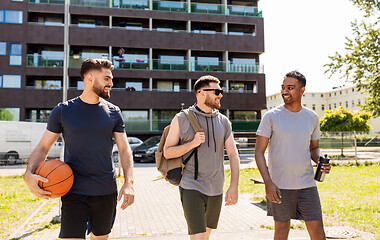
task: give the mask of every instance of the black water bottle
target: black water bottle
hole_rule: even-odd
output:
[[[323,182],[323,181],[325,177],[326,173],[325,173],[321,171],[322,167],[322,164],[326,164],[329,163],[330,157],[329,159],[326,153],[325,156],[320,156],[319,161],[319,163],[316,170],[315,174],[315,178],[314,178],[316,181]]]

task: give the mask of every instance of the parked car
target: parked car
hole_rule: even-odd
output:
[[[130,146],[132,150],[133,151],[136,147],[140,146],[143,142],[143,141],[136,137],[128,137],[128,141]],[[112,157],[114,162],[118,162],[118,149],[116,144],[113,145],[112,153]]]
[[[139,146],[134,149],[133,154],[133,158],[135,162],[155,162],[155,153],[157,150],[161,137],[162,136],[154,136],[152,137],[151,137],[145,141]]]

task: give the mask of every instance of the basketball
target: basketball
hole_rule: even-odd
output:
[[[51,192],[51,198],[57,198],[62,196],[66,194],[71,188],[73,184],[74,178],[73,172],[69,166],[65,162],[58,160],[48,160],[41,163],[37,169],[36,168],[35,174],[39,175],[50,180],[46,182],[39,181],[38,183],[39,187],[46,191]]]

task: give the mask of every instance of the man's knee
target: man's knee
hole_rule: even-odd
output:
[[[288,237],[289,232],[290,228],[290,221],[286,222],[279,222],[275,221],[275,234],[274,239],[277,240],[287,239]]]
[[[311,240],[322,240],[326,239],[322,220],[318,220],[314,221],[305,221],[306,226],[310,236]]]

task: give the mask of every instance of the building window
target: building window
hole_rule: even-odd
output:
[[[30,109],[26,111],[28,112],[27,113],[28,119],[26,120],[33,122],[47,122],[49,117],[52,110],[50,109],[47,110],[43,109]]]
[[[340,95],[342,95],[342,91],[340,91]]]
[[[23,2],[25,0],[12,0],[10,1],[17,2]]]
[[[257,120],[257,112],[255,111],[245,111],[231,110],[230,113],[230,119],[233,120],[243,120],[248,121]],[[269,108],[272,109],[272,108],[273,107]]]
[[[329,104],[329,110],[331,110],[331,104]]]
[[[229,91],[232,92],[248,92],[253,93],[251,92],[257,93],[257,89],[256,82],[233,82],[231,81],[229,85]]]
[[[355,100],[352,100],[352,106],[353,108],[355,104],[354,101]]]
[[[339,106],[342,106],[342,104],[343,103],[339,102]]]
[[[84,81],[77,81],[77,90],[84,90]]]
[[[321,94],[321,98],[325,97],[324,96],[324,94]]]
[[[348,90],[346,90],[346,94],[348,94]]]
[[[12,65],[21,66],[22,62],[22,44],[20,43],[10,43],[10,60],[9,64]]]
[[[312,106],[312,110],[316,110],[316,105],[314,103]]]
[[[334,108],[336,108],[336,103],[334,103]]]
[[[21,88],[21,75],[2,75],[4,76],[0,77],[0,88]]]
[[[315,94],[313,93],[312,92],[311,97],[315,97]]]
[[[358,105],[362,104],[361,103],[360,99],[358,99]]]
[[[331,97],[331,93],[329,93],[329,97]]]
[[[321,106],[321,110],[324,111],[325,109],[325,105],[323,103]]]
[[[0,42],[0,55],[6,55],[6,49],[7,45],[6,42]]]
[[[347,100],[345,103],[346,108],[348,108],[349,105]]]
[[[355,91],[353,87],[352,92],[354,92]]]
[[[36,89],[53,89],[57,90],[61,89],[61,84],[63,83],[59,80],[35,80],[35,81],[34,85]]]
[[[305,104],[302,105],[305,107],[307,107],[307,105]]]
[[[336,92],[334,92],[334,96],[336,96]]]
[[[143,83],[141,82],[125,82],[125,89],[128,91],[142,91],[143,89]]]
[[[19,121],[20,119],[20,108],[0,108],[0,120],[5,121]]]
[[[23,22],[23,13],[22,11],[8,10],[0,10],[0,23],[7,23],[22,24]]]

